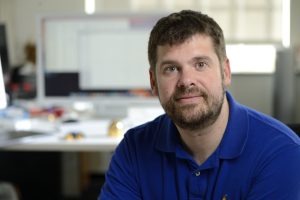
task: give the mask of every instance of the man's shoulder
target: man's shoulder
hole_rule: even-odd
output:
[[[252,131],[263,136],[268,137],[268,139],[272,139],[274,137],[279,137],[283,140],[300,145],[300,140],[299,138],[287,125],[280,121],[272,117],[258,111],[248,108],[246,108],[248,113],[249,119],[249,126],[250,132]]]
[[[255,151],[260,155],[268,156],[272,157],[275,153],[279,155],[280,152],[288,154],[292,152],[298,154],[300,157],[300,151],[295,151],[296,149],[300,149],[300,140],[298,136],[287,126],[283,123],[272,117],[260,112],[250,108],[244,107],[247,112],[248,120],[248,125],[247,129],[248,133],[247,144],[248,149],[250,152]]]
[[[227,92],[227,98],[229,102],[230,106],[230,110],[229,121],[227,127],[228,130],[238,134],[232,134],[240,140],[247,141],[247,143],[256,148],[259,147],[257,143],[261,143],[261,148],[263,148],[268,144],[276,146],[280,146],[288,144],[300,145],[300,140],[298,136],[288,127],[283,123],[279,121],[273,117],[254,109],[241,104],[235,101],[231,95]]]

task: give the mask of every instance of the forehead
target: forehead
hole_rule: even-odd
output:
[[[170,45],[170,44],[163,45],[159,45],[157,48],[157,62],[161,61],[161,59],[167,59],[172,57],[174,59],[181,57],[182,55],[189,56],[193,56],[198,53],[198,56],[204,55],[212,57],[217,56],[215,52],[213,42],[210,36],[209,36],[202,34],[195,34],[187,39],[181,43],[175,44]]]

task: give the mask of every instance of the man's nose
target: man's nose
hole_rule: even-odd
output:
[[[187,87],[195,85],[195,74],[196,72],[192,69],[194,68],[188,67],[183,67],[180,72],[179,75],[178,83],[177,86],[180,87]]]

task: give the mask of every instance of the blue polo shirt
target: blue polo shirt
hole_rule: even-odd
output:
[[[300,200],[300,142],[297,136],[287,127],[274,119],[239,104],[228,93],[226,94],[230,107],[229,121],[220,144],[213,154],[202,164],[198,165],[182,146],[178,131],[168,115],[163,115],[150,122],[129,130],[115,152],[106,175],[106,181],[100,193],[99,200],[176,200],[263,200]]]

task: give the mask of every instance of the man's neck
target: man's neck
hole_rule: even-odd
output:
[[[178,127],[179,132],[184,146],[188,152],[192,155],[194,159],[199,165],[203,163],[216,149],[220,143],[223,137],[227,124],[229,116],[229,107],[228,102],[225,97],[221,112],[217,120],[210,126],[204,129],[191,131],[182,129]]]

